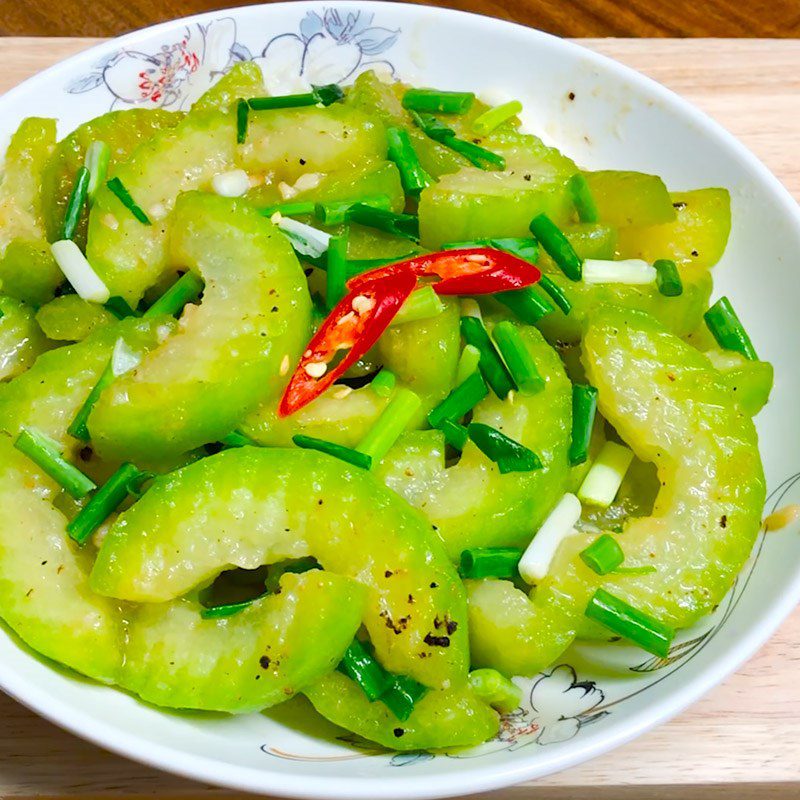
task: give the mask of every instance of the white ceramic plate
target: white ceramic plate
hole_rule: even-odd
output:
[[[504,22],[442,9],[369,2],[338,4],[332,1],[273,4],[203,15],[150,28],[93,48],[38,75],[0,98],[0,146],[24,116],[34,113],[59,117],[61,133],[106,110],[132,106],[185,108],[238,59],[259,58],[272,89],[353,79],[362,69],[379,68],[408,80],[442,88],[474,89],[492,100],[514,97],[524,101],[529,129],[546,137],[583,165],[655,172],[677,190],[720,184],[732,190],[734,230],[726,255],[716,269],[717,292],[730,294],[762,357],[774,362],[777,379],[772,399],[758,420],[770,496],[767,509],[800,499],[800,420],[795,399],[800,395],[798,293],[795,260],[800,248],[800,213],[787,192],[748,151],[717,125],[659,85],[610,60],[548,35]],[[573,647],[556,667],[534,680],[523,681],[524,705],[505,719],[499,739],[457,756],[418,754],[391,755],[359,749],[340,731],[314,727],[293,707],[280,707],[271,714],[233,717],[170,714],[157,711],[116,690],[95,685],[49,667],[0,630],[0,684],[4,690],[52,721],[109,749],[169,771],[242,790],[308,798],[425,798],[476,792],[547,774],[596,756],[674,715],[735,669],[764,642],[800,599],[800,536],[795,528],[759,538],[753,557],[717,614],[697,629],[683,633],[666,663],[630,648]],[[615,675],[606,669],[609,659],[622,669]]]

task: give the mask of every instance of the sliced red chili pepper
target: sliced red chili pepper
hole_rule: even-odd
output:
[[[316,398],[370,349],[387,327],[416,286],[417,278],[411,271],[383,276],[378,280],[363,282],[343,298],[335,307],[312,338],[285,390],[278,408],[279,416],[284,417],[295,412]],[[332,369],[327,367],[342,350],[349,351]]]
[[[419,256],[372,270],[353,277],[347,283],[348,288],[356,290],[365,283],[400,274],[412,274],[418,277],[437,276],[442,280],[433,284],[434,291],[442,295],[479,295],[520,289],[537,282],[542,274],[534,265],[507,252],[491,248],[469,248],[449,250]]]

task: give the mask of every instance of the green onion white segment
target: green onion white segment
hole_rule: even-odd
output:
[[[110,291],[95,272],[84,255],[73,240],[60,240],[51,244],[51,252],[57,264],[78,295],[85,301],[102,304],[108,301],[110,297]]]
[[[552,560],[559,546],[564,539],[576,533],[575,526],[580,518],[582,509],[578,497],[566,492],[544,521],[532,541],[523,554],[518,566],[520,576],[528,583],[535,584],[543,579],[547,574]]]
[[[318,258],[326,252],[330,243],[331,235],[312,226],[300,222],[289,217],[284,217],[277,211],[269,220],[286,234],[297,251],[304,255]]]
[[[634,454],[628,447],[607,440],[585,477],[583,482],[578,491],[578,496],[584,504],[600,507],[608,507],[614,500],[627,471],[632,462]]]
[[[618,261],[595,259],[584,259],[582,276],[584,282],[589,284],[618,283],[632,285],[647,285],[656,282],[657,272],[655,268],[643,260],[639,259],[627,259]]]

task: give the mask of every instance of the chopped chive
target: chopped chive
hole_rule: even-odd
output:
[[[599,575],[606,575],[614,570],[624,562],[624,554],[616,539],[611,535],[604,533],[599,536],[588,546],[580,552],[580,556],[586,565]]]
[[[64,458],[60,446],[53,439],[36,429],[23,426],[14,444],[15,447],[37,465],[75,499],[81,499],[97,486],[94,482]]]
[[[229,617],[239,613],[249,607],[256,598],[251,600],[247,600],[240,602],[202,608],[199,616],[203,619],[216,619]]]
[[[457,422],[476,406],[488,393],[488,389],[480,372],[473,372],[461,383],[450,392],[445,399],[432,409],[428,416],[428,421],[431,427],[439,428],[443,420]]]
[[[316,450],[366,470],[370,469],[372,465],[372,459],[369,455],[335,443],[301,434],[297,434],[292,437],[294,444],[300,448]]]
[[[346,227],[342,233],[330,238],[327,251],[326,305],[330,312],[346,294],[345,285],[348,277],[346,256],[348,244],[348,232]]]
[[[518,565],[523,553],[523,549],[506,547],[487,547],[485,548],[473,548],[462,551],[460,561],[459,573],[462,578],[478,579],[483,578],[501,578],[508,579],[518,577]]]
[[[389,689],[392,683],[391,678],[373,656],[368,651],[360,641],[354,639],[345,652],[339,665],[338,669],[348,676],[359,686],[370,701],[375,701]]]
[[[145,225],[151,225],[151,221],[145,212],[134,200],[127,189],[118,177],[114,177],[106,182],[106,185],[109,189],[131,213],[138,221]]]
[[[70,424],[67,430],[70,435],[79,440],[86,442],[90,440],[90,436],[87,425],[89,417],[100,396],[105,389],[112,384],[116,377],[114,373],[111,360],[110,360],[73,420]]]
[[[484,136],[490,133],[502,124],[520,113],[523,109],[522,103],[516,100],[513,100],[487,110],[475,118],[472,123],[472,130],[479,135]]]
[[[460,321],[461,333],[467,344],[475,346],[480,352],[479,369],[486,382],[500,399],[505,399],[510,391],[515,390],[517,387],[490,338],[480,318],[469,316],[462,316]]]
[[[550,219],[546,214],[542,213],[533,218],[530,224],[530,229],[542,247],[570,280],[580,281],[582,273],[582,261],[573,248],[569,241],[560,230]]]
[[[569,452],[569,463],[574,466],[586,462],[597,406],[597,389],[590,385],[574,384],[572,388],[572,431]]]
[[[597,223],[599,220],[599,212],[590,188],[583,173],[578,172],[569,179],[567,186],[581,222],[590,223]]]
[[[103,306],[118,319],[122,319],[130,317],[138,317],[142,315],[130,306],[125,299],[119,296],[112,296]]]
[[[369,384],[371,389],[380,397],[388,398],[394,390],[396,385],[396,377],[394,373],[383,367]]]
[[[238,144],[243,144],[246,139],[248,129],[249,117],[249,106],[247,100],[239,99],[236,108],[236,140]]]
[[[602,588],[597,590],[587,606],[585,614],[588,618],[602,625],[618,635],[628,639],[648,652],[666,659],[669,654],[670,646],[675,634],[674,629],[630,605]]]
[[[344,97],[344,91],[336,84],[329,84],[325,85],[315,86],[311,92],[289,95],[266,97],[255,97],[247,99],[246,103],[251,110],[258,111],[313,106],[318,104],[328,106]]]
[[[350,209],[357,204],[387,211],[391,211],[391,198],[387,195],[372,195],[353,200],[326,201],[314,204],[312,210],[317,219],[326,224],[340,224],[350,219]]]
[[[279,213],[283,216],[307,215],[314,214],[315,208],[315,201],[297,201],[295,202],[288,202],[276,204],[258,209],[260,214],[267,217],[271,217],[274,213]]]
[[[503,170],[506,163],[504,157],[488,150],[474,143],[458,138],[454,130],[429,114],[419,114],[412,110],[411,115],[416,125],[430,138],[451,149],[465,157],[475,166],[485,169],[485,164],[489,164]]]
[[[441,314],[444,310],[444,304],[431,285],[426,285],[414,291],[407,299],[390,323],[390,326],[394,326],[435,317]]]
[[[484,702],[493,707],[502,714],[508,714],[514,711],[520,706],[523,691],[510,680],[494,669],[483,668],[470,671],[468,678],[469,685],[473,692]]]
[[[469,437],[476,445],[489,459],[497,464],[501,474],[512,472],[528,472],[542,468],[542,463],[538,455],[520,443],[506,436],[498,430],[488,425],[471,422],[468,427]]]
[[[456,385],[463,383],[467,378],[478,370],[480,358],[480,350],[473,345],[466,344],[463,349],[459,358],[456,375]]]
[[[721,348],[741,353],[750,360],[759,360],[749,336],[737,316],[727,296],[723,296],[705,312],[704,317],[706,324]]]
[[[428,692],[428,688],[408,676],[396,675],[393,679],[391,685],[380,698],[381,702],[385,704],[398,720],[404,721],[408,719],[413,711],[415,704]]]
[[[544,290],[565,315],[569,314],[572,308],[572,305],[565,293],[549,276],[542,274],[537,284]]]
[[[237,448],[247,446],[253,446],[257,444],[251,439],[237,430],[235,430],[220,439],[220,443],[227,448]]]
[[[97,191],[106,178],[110,161],[110,148],[104,141],[93,141],[86,150],[84,165],[89,170],[89,179],[87,189],[87,198],[90,203],[93,201]]]
[[[94,494],[84,508],[80,511],[76,517],[67,524],[67,531],[70,537],[82,546],[94,532],[125,499],[129,493],[138,493],[143,481],[149,478],[152,474],[141,471],[131,463],[123,463]]]
[[[656,271],[656,284],[659,291],[662,295],[669,297],[680,296],[683,291],[683,284],[677,266],[674,261],[667,259],[659,259],[652,264]]]
[[[421,400],[419,396],[409,389],[399,388],[379,417],[358,445],[357,450],[371,458],[372,463],[378,463],[385,456],[420,408]]]
[[[192,272],[186,272],[143,314],[144,318],[150,318],[161,315],[178,315],[187,304],[196,300],[203,291],[205,286],[203,279],[199,276]]]
[[[319,103],[326,107],[344,98],[344,92],[338,84],[333,83],[322,85],[314,85],[312,91]]]
[[[391,127],[387,129],[388,151],[388,158],[395,163],[399,170],[404,191],[413,197],[418,198],[422,190],[429,186],[434,182],[431,176],[424,170],[414,149],[408,134],[403,128]]]
[[[578,497],[584,504],[603,508],[608,507],[613,502],[629,467],[632,462],[634,453],[628,448],[613,441],[606,441],[596,459],[587,473],[578,491]]]
[[[348,219],[353,222],[416,241],[419,241],[419,221],[417,215],[407,214],[399,214],[383,209],[361,203],[354,203],[348,211]]]
[[[546,297],[537,292],[533,286],[529,286],[522,289],[497,293],[493,296],[497,301],[509,308],[520,321],[533,325],[548,314],[553,312],[555,308]]]
[[[468,432],[467,427],[448,418],[440,420],[434,427],[442,432],[446,443],[458,451],[462,451],[466,445],[468,438]]]
[[[493,337],[502,357],[521,393],[531,395],[542,391],[545,387],[545,381],[541,376],[531,355],[524,343],[517,327],[513,322],[503,321],[495,326],[492,332]]]
[[[405,109],[418,112],[462,114],[469,110],[476,96],[471,92],[442,91],[430,89],[410,89],[403,95],[402,104]]]
[[[81,166],[77,172],[71,193],[67,204],[61,238],[70,240],[74,237],[80,218],[83,208],[86,202],[89,183],[90,179],[90,172],[85,166]]]

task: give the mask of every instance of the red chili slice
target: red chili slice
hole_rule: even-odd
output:
[[[517,290],[537,282],[542,275],[536,266],[507,252],[490,248],[467,248],[450,250],[419,256],[372,270],[353,277],[347,283],[348,289],[357,290],[366,283],[401,274],[412,274],[418,277],[437,276],[442,280],[433,284],[434,291],[442,295],[475,295]]]
[[[310,341],[283,394],[278,410],[280,417],[288,416],[306,405],[322,393],[340,376],[370,349],[387,327],[416,286],[417,278],[413,272],[406,271],[382,276],[378,280],[362,282],[339,302]],[[331,370],[327,367],[341,350],[349,351]]]

